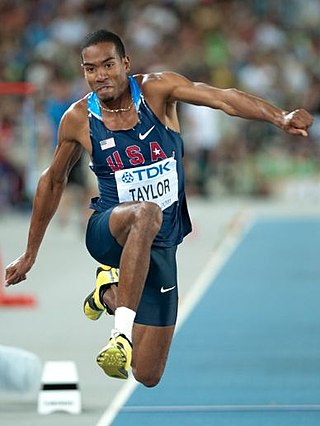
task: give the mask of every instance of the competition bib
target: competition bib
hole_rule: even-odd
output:
[[[115,178],[118,192],[119,202],[138,201],[148,201],[156,203],[163,211],[178,200],[178,179],[176,167],[176,160],[172,157],[149,165],[123,170],[119,170],[115,172]]]

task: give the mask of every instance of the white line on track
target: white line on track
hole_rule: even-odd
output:
[[[205,412],[274,412],[309,411],[320,411],[320,404],[254,404],[234,405],[230,405],[214,405],[176,406],[126,406],[122,408],[122,411],[127,413],[134,412]]]
[[[217,276],[227,261],[238,246],[252,225],[252,221],[250,215],[246,212],[241,212],[231,223],[227,232],[223,240],[213,252],[208,262],[204,268],[199,278],[188,293],[187,296],[181,306],[176,329],[176,333],[192,311],[213,281]],[[110,426],[113,420],[134,391],[139,383],[131,376],[115,397],[95,426]],[[150,407],[151,410],[155,407]]]

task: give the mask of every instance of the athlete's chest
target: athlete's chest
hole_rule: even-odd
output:
[[[103,122],[96,120],[90,124],[90,134],[92,142],[94,146],[93,153],[93,162],[97,165],[106,167],[111,173],[118,170],[147,165],[174,156],[176,148],[174,140],[170,137],[170,133],[160,124],[152,120],[146,119],[140,120],[134,127],[128,130],[113,131],[106,128]]]

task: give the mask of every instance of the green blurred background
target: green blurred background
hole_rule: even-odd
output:
[[[0,212],[16,209],[22,210],[29,209],[37,180],[42,170],[49,164],[56,142],[57,127],[61,116],[71,103],[85,95],[88,90],[80,69],[79,42],[88,32],[101,28],[106,28],[119,34],[123,39],[132,62],[132,73],[169,70],[181,73],[195,81],[203,81],[218,87],[235,87],[265,98],[286,110],[305,107],[315,115],[315,122],[308,138],[292,137],[266,123],[258,123],[229,117],[220,112],[187,105],[179,105],[183,136],[185,140],[185,161],[188,192],[209,199],[233,196],[258,197],[278,196],[300,200],[320,200],[319,170],[320,112],[320,0],[150,0],[123,1],[81,0],[52,1],[48,0],[0,0]],[[87,167],[89,160],[85,155],[77,166],[75,173],[81,173],[64,200],[65,212],[61,214],[61,222],[67,221],[67,207],[74,202],[86,205],[90,196],[95,195],[96,185]],[[24,81],[30,86],[10,84]]]

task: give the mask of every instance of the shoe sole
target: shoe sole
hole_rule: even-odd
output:
[[[128,372],[125,368],[126,361],[126,356],[122,352],[122,351],[115,347],[110,347],[100,352],[97,358],[98,365],[102,368],[106,375],[114,378],[127,379],[128,377]]]

